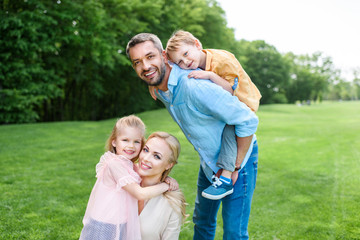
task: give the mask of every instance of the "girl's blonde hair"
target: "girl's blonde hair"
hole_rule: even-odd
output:
[[[123,129],[129,127],[138,128],[140,131],[142,135],[142,139],[141,148],[142,148],[145,142],[145,125],[142,120],[138,117],[134,115],[130,115],[121,118],[117,120],[116,124],[115,124],[111,133],[108,139],[107,139],[105,147],[106,151],[111,151],[112,153],[116,153],[116,149],[112,144],[112,143],[121,133]]]
[[[148,137],[147,141],[152,138],[159,138],[165,141],[170,149],[171,150],[171,154],[168,160],[168,164],[173,164],[171,168],[167,170],[164,171],[161,178],[161,181],[164,181],[165,179],[169,174],[172,169],[178,162],[178,158],[180,153],[181,147],[179,142],[177,138],[174,136],[168,133],[164,132],[154,132]],[[184,221],[188,215],[186,213],[186,206],[187,204],[183,193],[179,190],[175,191],[168,191],[164,193],[164,195],[169,201],[174,210],[182,214],[183,218]]]
[[[174,32],[168,41],[166,47],[166,52],[168,57],[169,59],[169,57],[168,53],[171,52],[177,51],[181,45],[182,46],[184,44],[191,45],[195,45],[195,44],[197,40],[199,44],[202,49],[202,45],[200,41],[195,37],[190,32],[182,30],[177,30],[179,31]]]

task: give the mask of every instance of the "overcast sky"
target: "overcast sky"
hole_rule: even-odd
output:
[[[327,56],[331,57],[336,67],[341,69],[345,78],[350,79],[350,70],[356,67],[360,68],[360,0],[217,0],[226,13],[228,27],[235,28],[235,35],[237,39],[245,39],[250,41],[259,39],[264,40],[269,44],[275,46],[279,52],[284,53],[291,51],[296,54],[311,54],[317,51],[321,51]]]

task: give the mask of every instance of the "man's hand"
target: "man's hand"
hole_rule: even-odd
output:
[[[238,178],[239,171],[235,171],[233,172],[232,173],[231,177],[233,184],[234,186]],[[224,169],[220,169],[216,174],[217,177],[220,178],[221,174],[223,170]]]
[[[149,90],[150,94],[154,100],[157,100],[157,98],[155,94],[155,91],[157,91],[155,87],[153,86],[149,86]]]
[[[231,176],[231,177],[233,184],[234,186],[238,178],[239,172],[240,171],[234,171]]]

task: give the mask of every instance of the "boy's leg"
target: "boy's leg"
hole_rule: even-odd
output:
[[[194,235],[193,240],[209,240],[214,239],[215,235],[217,214],[220,204],[220,200],[215,201],[204,198],[201,194],[204,189],[211,185],[204,172],[200,166],[197,187],[197,195],[195,203],[195,207],[193,216],[194,228]]]
[[[237,145],[235,131],[235,127],[232,125],[226,125],[223,132],[222,136],[222,140],[221,147],[217,162],[217,166],[222,169],[229,171],[229,172],[233,172],[235,168],[236,159],[237,155]],[[231,173],[230,174],[231,177]]]
[[[256,141],[253,146],[253,150],[246,165],[239,171],[239,176],[237,181],[234,187],[234,193],[226,197],[222,201],[222,209],[223,225],[224,233],[223,240],[242,239],[248,239],[248,223],[250,215],[250,211],[252,198],[254,191],[256,183],[257,176],[258,154],[258,146]]]
[[[234,126],[226,125],[223,132],[222,136],[222,140],[221,147],[219,155],[217,162],[217,166],[223,170],[220,177],[219,181],[214,182],[214,184],[206,189],[201,195],[209,199],[216,200],[220,199],[232,193],[233,191],[233,183],[231,179],[231,175],[235,168],[235,164],[237,155],[237,144],[236,139],[235,130]]]

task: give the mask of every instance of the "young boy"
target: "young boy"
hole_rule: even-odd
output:
[[[220,86],[234,95],[242,102],[246,104],[252,111],[256,112],[259,106],[259,102],[261,95],[256,86],[255,86],[234,55],[227,51],[214,49],[203,49],[200,41],[189,32],[178,30],[168,41],[166,51],[169,60],[184,69],[197,69],[199,68],[205,71],[192,71],[188,76],[192,78],[208,79]],[[233,172],[239,170],[243,159],[239,159],[237,168],[235,167],[236,159],[227,159],[225,150],[221,150],[217,164],[219,168],[223,169],[220,178],[215,180],[213,185],[203,191],[201,196],[214,200],[220,199],[232,193],[233,191],[233,185],[231,177]],[[227,141],[225,136],[227,131],[224,131],[222,144],[225,145]],[[238,142],[236,147],[241,148],[240,143]],[[152,89],[149,90],[154,98]]]

